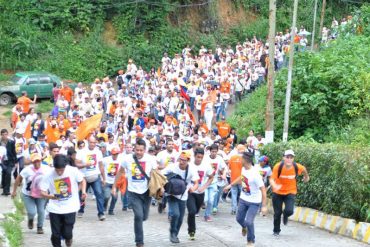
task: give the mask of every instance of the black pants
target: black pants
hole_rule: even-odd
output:
[[[3,188],[3,192],[6,193],[10,193],[11,178],[11,174],[14,167],[14,164],[10,162],[6,161],[4,161],[4,163],[2,165],[2,179],[1,184]]]
[[[236,93],[236,101],[241,101],[242,99],[242,91],[238,91],[234,92]]]
[[[143,194],[139,194],[131,192],[127,193],[134,213],[134,224],[135,240],[136,244],[144,244],[143,222],[147,220],[149,215],[149,211],[150,207],[151,197],[149,197],[149,191],[148,191]]]
[[[272,201],[274,212],[274,227],[273,232],[279,233],[281,231],[280,227],[281,221],[281,215],[282,213],[284,217],[288,217],[294,214],[294,210],[295,194],[281,195],[274,193],[272,195]],[[285,205],[284,212],[283,212],[282,208],[284,202]]]
[[[204,193],[200,194],[192,193],[188,195],[187,205],[188,213],[188,233],[196,232],[196,223],[195,216],[199,211],[203,202],[204,202]]]
[[[49,213],[52,234],[51,237],[52,246],[55,247],[61,247],[61,238],[62,236],[65,240],[69,240],[73,238],[73,233],[72,233],[76,218],[76,213],[62,214]]]

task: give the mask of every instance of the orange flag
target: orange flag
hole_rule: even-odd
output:
[[[191,111],[190,107],[188,105],[187,107],[187,112],[189,116],[191,121],[194,123],[192,124],[196,124],[196,120],[194,115]]]
[[[30,121],[27,125],[26,130],[25,128],[24,138],[27,140],[31,138],[31,125]]]
[[[157,72],[157,77],[159,78],[161,74],[161,69],[162,68],[158,67]]]
[[[102,117],[102,113],[98,114],[97,114],[83,121],[79,126],[76,131],[76,139],[79,140],[83,140],[94,130],[99,127]]]

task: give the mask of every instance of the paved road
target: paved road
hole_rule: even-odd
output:
[[[89,247],[95,246],[110,247],[124,247],[135,246],[134,242],[133,225],[133,213],[129,211],[125,212],[116,210],[116,216],[107,216],[106,221],[102,222],[97,220],[95,201],[89,200],[84,217],[77,220],[74,231],[74,246]],[[278,239],[272,236],[272,220],[271,216],[263,217],[258,216],[256,219],[256,247],[268,247],[272,246],[277,247],[318,247],[322,246],[329,247],[360,247],[368,245],[357,241],[314,228],[310,226],[290,221],[288,226],[283,226],[281,235]],[[222,247],[241,247],[246,245],[246,240],[241,235],[241,230],[234,217],[229,214],[229,204],[225,203],[221,205],[219,214],[214,217],[214,222],[204,222],[201,217],[197,218],[197,224],[198,228],[195,242],[188,240],[187,233],[187,225],[185,221],[180,232],[179,238],[181,242],[178,246],[185,246],[194,247],[199,246]],[[170,243],[168,239],[169,235],[169,224],[165,214],[161,215],[157,213],[156,208],[152,206],[150,216],[148,221],[144,223],[145,246],[152,247],[157,247],[176,246]],[[29,247],[50,247],[50,231],[49,222],[45,221],[45,235],[38,235],[33,231],[26,229],[26,223],[23,224],[24,238],[24,246]],[[120,209],[121,204],[119,203],[116,208]]]

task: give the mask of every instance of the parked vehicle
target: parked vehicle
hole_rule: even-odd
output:
[[[61,85],[62,81],[59,77],[53,74],[46,72],[18,72],[8,81],[0,82],[0,106],[8,105],[16,101],[17,98],[20,97],[23,91],[26,91],[29,97],[33,97],[36,93],[37,98],[51,98],[52,96],[53,82],[57,83],[57,85]],[[68,85],[74,90],[75,85]]]

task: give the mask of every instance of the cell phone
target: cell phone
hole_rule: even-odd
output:
[[[60,194],[54,194],[55,198],[58,199],[62,198],[62,195]]]

